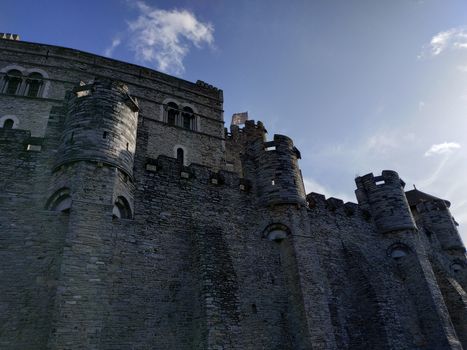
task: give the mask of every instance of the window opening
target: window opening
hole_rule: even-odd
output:
[[[113,218],[126,219],[131,219],[132,215],[130,206],[128,202],[124,197],[120,196],[119,196],[114,204],[113,211],[112,209],[112,214]]]
[[[31,97],[35,97],[39,96],[39,94],[42,84],[42,80],[43,78],[41,74],[37,73],[32,73],[28,76],[27,83],[26,92],[26,96]]]
[[[177,161],[179,165],[183,165],[184,163],[184,150],[182,148],[178,148],[177,151]]]
[[[10,94],[13,95],[17,94],[22,81],[22,74],[20,71],[16,70],[10,70],[5,77],[6,86],[5,91],[6,94]]]
[[[167,106],[167,121],[169,125],[176,125],[176,121],[178,114],[178,107],[176,103],[170,102]]]
[[[8,129],[12,129],[14,125],[14,121],[11,119],[7,119],[4,121],[3,128]]]
[[[461,264],[457,263],[453,263],[451,266],[452,271],[456,273],[462,270],[463,268]]]
[[[194,116],[193,111],[192,109],[188,107],[184,107],[183,110],[182,116],[183,124],[183,128],[188,129],[194,129],[193,124]]]
[[[404,250],[400,249],[394,249],[391,253],[391,257],[396,260],[400,259],[406,256],[407,254]]]
[[[70,209],[72,205],[72,201],[69,190],[68,188],[62,188],[53,194],[49,199],[46,206],[49,210],[57,212],[62,212],[69,213]]]

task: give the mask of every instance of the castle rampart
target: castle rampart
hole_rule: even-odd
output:
[[[380,177],[369,174],[356,179],[358,204],[305,191],[298,161],[302,156],[289,137],[275,134],[269,142],[262,122],[246,121],[244,127],[233,125],[228,132],[223,126],[222,91],[202,81],[192,83],[145,68],[66,48],[1,39],[0,76],[0,279],[0,348],[9,349],[200,349],[306,349],[465,349],[467,268],[464,248],[446,201],[404,192],[404,183],[395,171],[384,170]]]

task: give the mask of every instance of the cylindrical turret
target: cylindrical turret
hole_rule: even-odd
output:
[[[138,106],[135,100],[130,97],[126,85],[109,79],[96,79],[94,83],[76,88],[70,96],[68,102],[68,113],[58,155],[56,167],[67,163],[85,160],[99,162],[117,167],[128,175],[132,175],[136,136],[138,112]]]
[[[365,209],[369,210],[379,231],[383,233],[391,231],[409,229],[415,229],[415,224],[403,189],[405,184],[399,177],[396,171],[384,170],[381,176],[376,177],[371,173],[355,179],[357,187],[356,196],[360,206]]]
[[[447,205],[446,201],[440,199],[438,200],[424,201],[417,204],[416,207],[418,213],[422,221],[424,227],[436,235],[443,249],[450,250],[458,250],[465,251],[465,248],[461,239],[454,220]]]
[[[282,135],[274,135],[274,140],[269,142],[264,142],[258,138],[249,148],[249,158],[254,160],[256,172],[254,180],[258,197],[261,204],[269,205],[276,204],[306,204],[306,199],[305,192],[302,178],[298,163],[300,156],[299,151],[295,148],[291,139]]]

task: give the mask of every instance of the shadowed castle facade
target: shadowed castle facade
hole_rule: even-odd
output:
[[[71,49],[0,38],[0,349],[113,349],[240,349],[467,349],[467,270],[465,249],[449,210],[450,203],[417,190],[404,192],[404,183],[396,172],[387,170],[378,175],[369,174],[356,179],[357,205],[314,193],[306,194],[298,164],[301,155],[289,137],[276,135],[268,142],[262,122],[247,121],[243,127],[224,128],[222,91],[203,82],[192,83],[148,69]]]

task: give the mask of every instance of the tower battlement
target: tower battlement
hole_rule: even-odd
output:
[[[381,176],[375,176],[371,173],[357,178],[355,180],[357,187],[355,192],[359,205],[363,208],[368,209],[371,213],[377,227],[381,233],[402,230],[412,230],[416,228],[403,188],[406,184],[400,178],[397,172],[389,170],[383,170]]]
[[[128,87],[124,84],[114,80],[97,78],[92,84],[82,85],[74,88],[66,104],[67,108],[67,116],[55,168],[70,162],[85,160],[100,162],[118,167],[131,176],[133,171],[133,159],[136,143],[137,116],[139,109],[137,101],[130,96]]]

